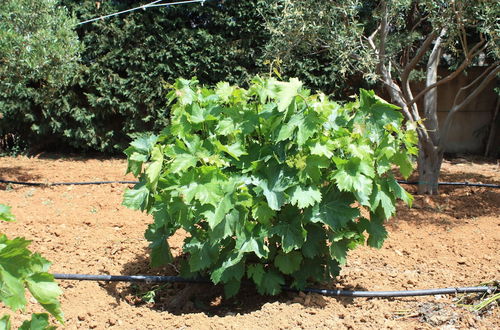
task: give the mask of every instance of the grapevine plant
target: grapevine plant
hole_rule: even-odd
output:
[[[63,314],[60,308],[60,304],[58,297],[62,292],[54,279],[53,275],[47,273],[51,263],[47,260],[37,253],[33,253],[27,248],[31,242],[20,237],[9,240],[5,235],[0,233],[0,301],[8,307],[15,311],[25,309],[27,302],[25,295],[25,287],[29,290],[31,294],[42,307],[56,318],[61,323],[63,323]],[[34,329],[55,329],[55,327],[49,325],[49,317],[47,313],[33,313],[30,320],[23,322],[19,329],[23,330]],[[14,217],[10,211],[10,207],[0,204],[0,221],[15,221]],[[9,315],[4,315],[0,320],[0,330],[6,330],[11,329],[11,324]]]
[[[168,97],[172,103],[171,124],[158,135],[145,135],[134,140],[125,152],[128,157],[128,171],[141,179],[134,188],[125,192],[123,205],[153,214],[154,222],[148,226],[145,236],[150,241],[152,267],[172,262],[168,238],[181,228],[189,234],[182,248],[187,257],[180,272],[185,276],[209,276],[214,284],[222,283],[227,297],[236,294],[243,280],[252,280],[260,294],[278,294],[285,283],[299,289],[311,281],[322,281],[337,275],[346,258],[348,251],[364,243],[379,249],[387,235],[383,222],[395,214],[397,198],[411,205],[412,197],[397,183],[392,170],[397,167],[404,178],[412,172],[411,156],[416,154],[417,137],[413,125],[403,125],[403,118],[397,107],[387,103],[370,91],[362,90],[355,101],[341,106],[322,94],[312,94],[295,78],[287,82],[255,77],[247,90],[222,82],[212,89],[200,86],[197,80],[177,79]]]

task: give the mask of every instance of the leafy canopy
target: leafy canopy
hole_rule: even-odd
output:
[[[124,205],[151,213],[155,219],[145,234],[151,245],[152,266],[157,266],[173,261],[167,239],[178,229],[182,228],[190,234],[184,241],[183,251],[188,257],[182,273],[192,276],[209,275],[213,283],[223,283],[228,296],[236,294],[242,280],[246,278],[254,282],[260,294],[278,294],[285,282],[290,281],[293,287],[302,288],[311,280],[321,281],[336,275],[346,260],[347,251],[365,242],[367,234],[369,246],[380,247],[387,235],[383,222],[394,214],[397,198],[411,204],[412,198],[396,181],[391,171],[391,165],[397,165],[405,178],[411,171],[410,155],[417,153],[415,131],[404,128],[402,117],[397,108],[383,101],[370,91],[362,90],[357,100],[343,106],[331,101],[323,94],[312,94],[295,78],[287,82],[255,77],[248,90],[222,82],[214,88],[200,87],[197,80],[178,79],[168,97],[173,104],[171,123],[159,136],[147,135],[136,139],[125,152],[128,157],[128,171],[140,178],[140,184],[125,192]],[[370,219],[361,216],[361,209],[366,210]]]

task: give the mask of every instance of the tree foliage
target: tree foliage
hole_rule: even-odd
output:
[[[71,79],[77,68],[78,53],[80,49],[78,38],[74,30],[75,21],[70,18],[66,9],[57,6],[57,0],[42,0],[38,1],[24,0],[4,0],[0,4],[0,138],[4,137],[9,134],[14,134],[25,140],[30,139],[34,142],[51,134],[60,123],[54,112],[49,113],[46,107],[58,94],[59,89],[63,88]]]
[[[331,71],[343,76],[362,72],[365,79],[385,87],[393,102],[400,106],[406,119],[416,123],[421,151],[418,159],[420,180],[419,193],[436,193],[438,177],[447,136],[454,115],[474,99],[500,73],[500,24],[498,20],[500,2],[467,0],[445,1],[430,0],[420,1],[401,0],[397,1],[363,1],[357,0],[320,2],[315,0],[299,1],[282,0],[275,3],[279,14],[268,23],[272,36],[267,46],[271,56],[278,54],[291,64],[298,55],[303,55],[307,50],[324,54],[331,64]],[[484,73],[471,84],[462,88],[456,97],[445,122],[440,125],[437,120],[437,94],[436,87],[453,79],[472,65],[487,66]],[[437,77],[438,65],[449,67],[450,75]],[[424,90],[416,92],[413,82],[424,81]]]
[[[151,213],[155,219],[146,232],[146,237],[151,243],[151,265],[156,266],[173,261],[167,239],[180,227],[189,233],[182,250],[189,256],[182,271],[185,276],[208,275],[214,283],[223,283],[228,296],[236,294],[243,278],[252,280],[261,294],[277,294],[288,279],[294,287],[303,288],[309,280],[321,281],[338,274],[339,267],[345,263],[348,250],[365,243],[365,235],[370,246],[380,247],[387,235],[383,222],[394,214],[397,198],[411,204],[412,197],[398,184],[391,171],[391,165],[397,165],[405,178],[412,172],[410,155],[415,153],[416,131],[403,127],[403,118],[396,108],[375,96],[373,92],[362,90],[359,99],[343,106],[331,101],[323,94],[311,94],[297,78],[286,82],[255,77],[247,90],[222,82],[212,89],[201,87],[196,80],[177,80],[167,98],[173,103],[171,124],[158,135],[145,135],[133,141],[125,152],[128,157],[128,171],[140,178],[140,183],[124,194],[124,206]],[[361,215],[361,210],[367,210],[368,218]]]

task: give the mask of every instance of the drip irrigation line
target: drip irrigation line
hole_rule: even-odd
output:
[[[64,280],[92,281],[101,281],[124,282],[135,282],[158,283],[166,283],[170,282],[185,283],[211,283],[209,280],[201,278],[196,279],[192,279],[184,278],[176,276],[161,276],[139,275],[97,275],[77,274],[73,274],[55,273],[53,275],[55,279]]]
[[[282,290],[287,291],[296,292],[315,293],[328,296],[359,297],[398,297],[419,296],[434,295],[455,294],[478,293],[493,293],[498,288],[485,286],[471,287],[444,288],[434,289],[413,290],[401,291],[366,291],[344,290],[319,289],[313,288],[307,288],[299,290],[284,286]],[[55,279],[62,280],[95,281],[110,281],[133,282],[160,283],[170,282],[189,283],[211,283],[209,280],[201,278],[195,279],[190,279],[174,276],[151,276],[137,275],[133,276],[119,275],[96,275],[74,274],[63,274],[57,273],[53,275]]]
[[[83,182],[59,182],[53,183],[31,182],[26,182],[7,180],[0,180],[0,183],[14,184],[18,185],[37,186],[50,186],[73,185],[96,185],[117,183],[118,184],[138,184],[138,181],[105,181]],[[446,185],[455,186],[470,186],[479,187],[496,188],[500,188],[500,184],[490,184],[467,182],[438,182],[438,185],[442,186]],[[420,183],[418,181],[414,181],[398,180],[398,183],[403,184],[413,185],[417,185]]]
[[[476,183],[470,182],[464,181],[466,182],[438,182],[438,185],[461,186],[468,186],[483,187],[496,188],[500,188],[500,184],[492,184]],[[398,183],[403,184],[414,185],[418,185],[420,181],[414,181],[398,180]]]
[[[0,180],[0,183],[15,184],[15,185],[38,186],[52,186],[75,185],[92,185],[113,184],[113,183],[120,184],[136,184],[139,182],[135,181],[104,181],[82,182],[57,182],[53,183],[33,182],[26,182],[6,180]]]

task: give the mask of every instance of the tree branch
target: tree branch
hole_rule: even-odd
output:
[[[436,32],[434,30],[433,32],[429,34],[421,46],[418,50],[416,54],[410,62],[406,65],[401,77],[401,81],[403,85],[404,86],[409,84],[409,83],[408,79],[411,72],[413,70],[429,48],[431,44],[437,36]],[[412,98],[408,98],[409,101]]]
[[[415,103],[430,90],[443,84],[450,81],[456,77],[470,64],[471,60],[481,52],[487,47],[488,43],[482,43],[486,40],[482,39],[484,40],[474,46],[469,53],[471,57],[467,57],[455,71],[444,78],[426,87],[417,94],[408,104],[410,106]],[[478,47],[482,47],[479,50]]]

